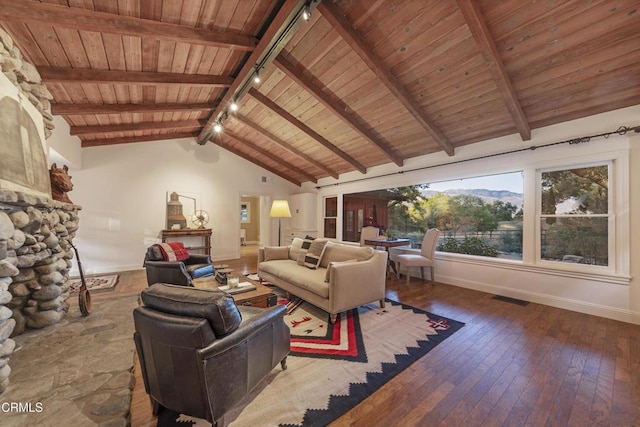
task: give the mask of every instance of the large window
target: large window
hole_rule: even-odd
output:
[[[522,260],[523,216],[523,172],[510,173],[429,184],[424,184],[344,195],[343,209],[343,240],[359,241],[359,233],[363,225],[377,227],[389,238],[400,237],[410,239],[413,247],[419,247],[428,228],[437,228],[442,232],[437,247],[437,251]],[[364,221],[356,220],[360,215],[363,211]]]
[[[469,172],[461,168],[447,172],[448,180],[344,194],[339,209],[338,235],[342,240],[358,242],[363,226],[376,226],[386,238],[408,238],[415,249],[419,248],[425,232],[434,226],[442,232],[437,245],[439,257],[471,264],[501,264],[508,268],[526,271],[542,271],[546,273],[628,285],[630,268],[630,208],[629,153],[627,148],[604,151],[570,156],[564,152],[557,158],[549,154],[522,158],[517,163],[519,171],[468,178],[453,179],[456,172]],[[434,173],[425,173],[425,178],[438,176]],[[474,169],[483,170],[485,165],[475,165]],[[485,168],[505,166],[493,164]],[[457,253],[471,256],[456,257]]]
[[[540,201],[539,206],[540,260],[587,264],[601,266],[609,266],[609,225],[613,216],[609,187],[610,164],[603,164],[586,167],[546,171],[540,172]]]

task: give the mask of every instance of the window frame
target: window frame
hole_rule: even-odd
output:
[[[614,200],[616,182],[613,178],[613,160],[607,160],[605,161],[575,164],[537,169],[536,174],[537,189],[536,196],[536,214],[535,218],[536,236],[536,262],[541,265],[558,266],[577,266],[576,269],[580,271],[584,267],[592,267],[601,270],[610,270],[610,266],[615,265],[615,239],[616,233],[615,220],[616,216]],[[598,265],[570,263],[560,261],[542,260],[542,220],[549,217],[562,218],[607,218],[607,245],[608,265],[604,266]],[[607,166],[607,214],[542,214],[542,175],[549,172],[564,171],[575,169],[594,167]]]
[[[537,165],[533,172],[535,172],[535,206],[533,214],[533,228],[534,252],[529,258],[534,265],[552,271],[561,271],[579,276],[583,274],[604,277],[619,278],[628,283],[629,277],[629,249],[630,245],[629,234],[629,155],[628,150],[621,150],[587,156],[571,161],[564,159]],[[604,165],[608,166],[608,211],[606,215],[608,219],[608,265],[604,266],[543,260],[541,256],[541,222],[542,218],[549,215],[542,215],[542,173],[561,170],[565,170]],[[559,215],[568,218],[577,215]],[[527,199],[525,187],[525,204]],[[595,217],[604,215],[592,215]]]
[[[436,251],[435,258],[443,261],[524,273],[549,275],[586,281],[628,286],[631,280],[630,271],[631,248],[630,223],[630,160],[631,154],[628,140],[615,138],[607,144],[584,144],[578,147],[563,146],[556,149],[530,151],[525,155],[516,157],[513,162],[506,162],[502,159],[489,159],[468,164],[463,167],[438,168],[432,171],[409,173],[373,181],[368,185],[345,185],[337,195],[334,189],[320,193],[322,197],[338,197],[337,239],[341,239],[342,215],[342,196],[345,194],[384,188],[413,185],[423,182],[438,182],[471,178],[479,176],[523,171],[524,176],[523,237],[523,253],[522,260],[500,259]],[[608,267],[552,262],[542,263],[536,260],[540,251],[536,217],[538,192],[537,170],[561,169],[608,161],[613,161],[611,190],[611,196],[615,209],[615,244],[609,246],[614,253],[610,258]]]

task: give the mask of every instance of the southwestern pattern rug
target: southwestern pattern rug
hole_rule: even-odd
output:
[[[114,288],[117,283],[118,279],[118,275],[103,275],[99,276],[85,277],[87,288],[88,290],[93,291],[98,290],[109,289]],[[79,291],[82,283],[80,278],[69,279],[69,290],[71,293]]]
[[[417,308],[389,300],[383,310],[376,304],[365,305],[340,315],[335,325],[330,324],[326,313],[305,302],[294,300],[288,302],[288,313],[285,319],[291,329],[291,351],[286,372],[276,367],[248,398],[237,408],[225,416],[224,426],[325,426],[351,409],[417,360],[426,354],[462,327],[463,323],[427,312]],[[206,421],[164,410],[159,414],[158,426],[211,426]]]

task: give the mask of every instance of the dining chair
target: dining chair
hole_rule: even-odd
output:
[[[370,239],[377,239],[379,236],[379,230],[377,227],[371,226],[364,226],[361,231],[360,242],[360,246],[369,246],[364,244],[365,240]]]
[[[431,275],[431,283],[434,284],[434,257],[436,246],[440,233],[439,229],[433,228],[427,231],[423,239],[420,254],[401,254],[396,257],[397,268],[396,271],[398,280],[400,277],[400,271],[403,264],[406,268],[406,283],[409,284],[410,280],[410,267],[421,267],[421,276],[424,281],[424,267],[429,267]]]

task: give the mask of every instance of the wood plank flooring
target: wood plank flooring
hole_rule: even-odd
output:
[[[389,279],[387,283],[387,297],[447,317],[464,322],[466,326],[400,374],[359,405],[330,425],[336,426],[640,426],[640,326],[531,303],[525,307],[492,299],[492,295],[438,283],[433,286],[414,277],[407,287],[404,277],[399,280]],[[137,364],[131,414],[132,426],[156,426]],[[146,286],[145,271],[121,272],[116,295],[136,294]],[[240,260],[224,261],[238,272],[247,273],[256,272],[257,258],[255,246],[244,247]],[[96,298],[112,297],[114,293],[97,294]]]

